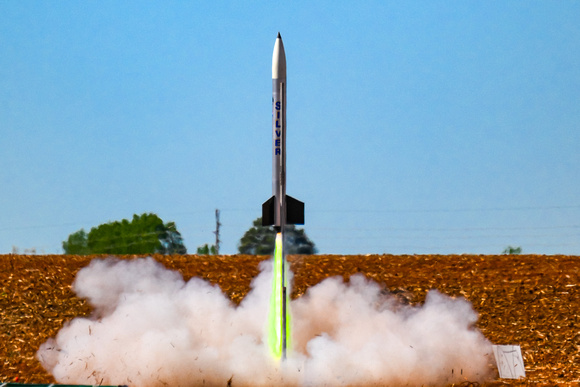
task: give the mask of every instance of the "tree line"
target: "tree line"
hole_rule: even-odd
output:
[[[187,250],[182,237],[174,222],[165,222],[155,214],[151,213],[145,213],[141,215],[134,214],[131,220],[124,219],[120,221],[109,222],[92,228],[88,233],[83,228],[69,235],[67,240],[62,242],[62,246],[65,254],[87,255],[92,254],[186,254]],[[238,252],[243,254],[264,255],[273,255],[276,232],[272,226],[266,227],[262,226],[260,217],[253,222],[253,226],[243,234],[238,245]],[[298,229],[292,225],[286,229],[286,244],[288,248],[287,254],[316,254],[315,244],[308,238],[303,229]],[[206,244],[197,248],[197,254],[215,254],[215,246]]]

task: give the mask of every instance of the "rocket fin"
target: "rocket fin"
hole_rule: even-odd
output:
[[[304,203],[286,194],[286,224],[291,224],[304,225]]]
[[[286,194],[286,224],[303,225],[304,223],[304,203]],[[272,196],[270,199],[263,203],[262,208],[262,226],[269,226],[275,224],[275,196]]]
[[[270,199],[263,203],[262,208],[262,226],[267,226],[274,225],[275,221],[275,211],[274,207],[275,201],[275,196],[272,196]]]

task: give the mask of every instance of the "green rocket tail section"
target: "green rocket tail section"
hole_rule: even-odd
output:
[[[272,355],[276,360],[280,360],[286,356],[286,350],[290,345],[290,313],[288,313],[289,305],[288,282],[286,270],[287,264],[285,260],[285,255],[283,251],[283,240],[282,233],[278,233],[276,237],[274,256],[272,291],[270,302],[268,336],[268,343]]]

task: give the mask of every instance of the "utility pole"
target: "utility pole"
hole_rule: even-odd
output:
[[[215,236],[216,234],[215,249],[215,254],[218,255],[219,255],[220,243],[219,231],[221,224],[219,220],[220,214],[219,208],[215,210],[216,222],[216,229],[214,232]]]

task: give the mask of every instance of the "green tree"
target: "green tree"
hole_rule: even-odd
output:
[[[214,255],[216,254],[216,250],[215,245],[208,246],[210,245],[206,244],[197,248],[197,254],[200,255]]]
[[[503,250],[502,254],[512,255],[516,255],[521,254],[523,248],[519,247],[508,246]]]
[[[261,217],[253,221],[253,226],[244,234],[239,243],[238,248],[239,253],[243,254],[262,255],[272,255],[274,251],[276,232],[273,226],[263,227]],[[313,241],[308,238],[303,229],[298,229],[293,225],[288,225],[285,232],[286,242],[287,254],[315,254],[317,250]]]
[[[67,241],[63,243],[63,249],[66,254],[151,254],[155,253],[170,254],[186,254],[186,249],[181,234],[177,230],[174,222],[164,223],[157,215],[145,213],[139,216],[135,214],[131,221],[125,219],[100,225],[91,229],[88,235],[82,230],[70,235]]]
[[[183,239],[174,222],[169,222],[158,227],[158,236],[161,243],[161,247],[158,252],[162,254],[186,254],[187,252],[186,248],[184,244]]]
[[[66,254],[84,255],[89,254],[88,241],[88,236],[84,229],[82,229],[72,234],[70,234],[67,241],[63,241],[62,246]]]

